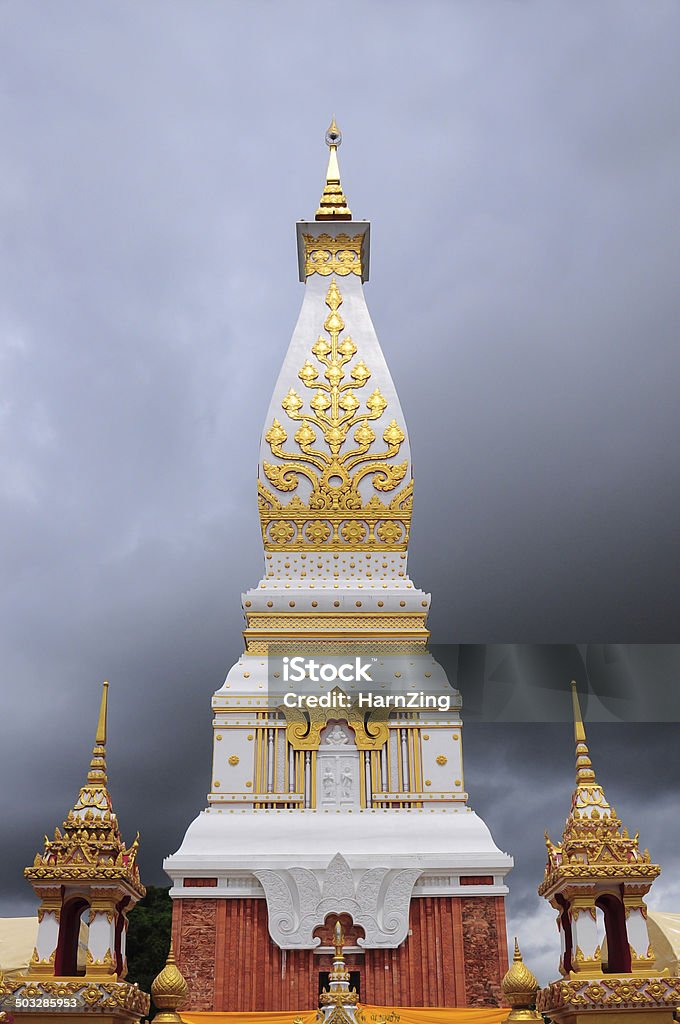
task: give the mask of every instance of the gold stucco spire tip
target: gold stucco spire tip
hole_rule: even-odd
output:
[[[595,780],[595,776],[586,741],[586,736],[576,682],[572,680],[571,684],[574,724],[574,736],[576,748],[576,785],[592,785]]]
[[[107,781],[106,768],[107,711],[108,703],[108,681],[104,681],[102,685],[102,693],[94,748],[88,774],[88,783],[96,784],[105,786]]]
[[[333,116],[325,136],[325,140],[330,150],[326,181],[318,209],[315,216],[316,221],[331,220],[351,220],[352,215],[341,186],[337,150],[342,141],[342,135]]]
[[[188,991],[188,985],[176,964],[172,940],[171,941],[166,964],[151,984],[151,993],[153,1001],[160,1011],[153,1019],[160,1024],[164,1022],[181,1022],[182,1018],[177,1012],[177,1008],[186,998]]]
[[[515,937],[513,961],[502,981],[501,987],[505,998],[512,1009],[505,1021],[535,1020],[542,1021],[542,1016],[535,1010],[536,994],[539,988],[539,984],[535,976],[524,964],[517,939]]]
[[[573,710],[574,724],[574,734],[576,743],[585,743],[586,739],[585,730],[580,705],[576,681],[572,680],[571,685]]]
[[[338,919],[335,925],[334,932],[334,940],[335,956],[338,958],[343,955],[344,937],[341,923],[339,919]]]
[[[107,704],[109,681],[104,681],[102,685],[102,694],[96,739],[98,745],[106,745],[107,714]]]

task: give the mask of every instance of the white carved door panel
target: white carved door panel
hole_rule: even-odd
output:
[[[359,790],[359,752],[355,745],[353,733],[345,723],[336,722],[327,726],[322,735],[317,757],[316,801],[318,809],[331,810],[357,809],[360,805]]]

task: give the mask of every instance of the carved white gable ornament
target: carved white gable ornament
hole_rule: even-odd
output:
[[[391,869],[387,867],[373,867],[353,873],[343,856],[338,852],[323,872],[300,867],[279,870],[263,869],[254,872],[264,889],[267,902],[270,937],[282,949],[315,948],[321,940],[313,935],[314,930],[323,925],[329,914],[350,914],[355,925],[363,927],[366,937],[357,939],[359,944],[367,948],[396,948],[404,941],[408,933],[409,909],[414,885],[421,872],[419,868]]]

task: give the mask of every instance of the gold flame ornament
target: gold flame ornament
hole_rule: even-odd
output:
[[[503,994],[512,1009],[505,1021],[542,1021],[542,1015],[535,1009],[536,997],[539,987],[537,979],[524,963],[521,954],[517,939],[515,938],[513,961],[501,984]]]
[[[186,998],[188,991],[188,985],[176,964],[172,941],[171,942],[166,965],[153,981],[151,987],[153,1001],[160,1011],[153,1019],[160,1024],[169,1024],[169,1022],[181,1022],[182,1018],[177,1012],[177,1008]]]

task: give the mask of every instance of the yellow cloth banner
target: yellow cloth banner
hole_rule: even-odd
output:
[[[393,1008],[361,1004],[360,1006],[367,1024],[501,1024],[511,1011],[507,1008],[449,1008],[403,1007]],[[232,1012],[199,1012],[181,1011],[182,1020],[188,1024],[294,1024],[313,1024],[317,1016],[317,1010],[296,1012],[250,1012],[246,1013]]]

